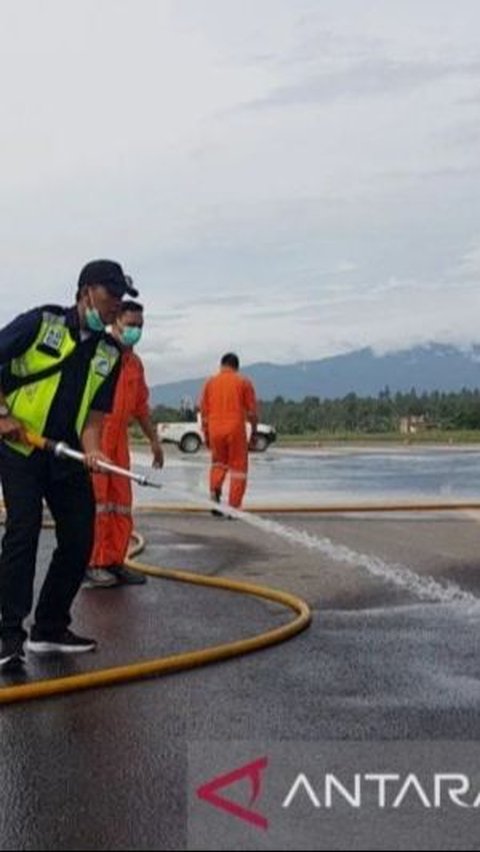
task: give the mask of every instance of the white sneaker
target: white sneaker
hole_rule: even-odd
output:
[[[110,588],[121,584],[117,577],[107,569],[101,568],[87,568],[84,579],[82,583],[82,588],[85,589],[106,588]]]

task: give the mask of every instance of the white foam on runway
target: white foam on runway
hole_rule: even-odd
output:
[[[457,584],[450,582],[443,584],[428,576],[421,576],[410,568],[399,563],[388,563],[378,557],[356,551],[344,545],[337,544],[327,537],[319,537],[266,518],[220,506],[227,514],[231,514],[251,526],[261,530],[265,533],[278,536],[295,546],[300,546],[352,567],[365,569],[371,576],[394,585],[410,593],[422,601],[446,604],[461,604],[475,610],[479,608],[480,601],[476,596],[460,588]],[[212,508],[214,504],[207,498],[197,478],[193,477],[179,489],[172,481],[165,483],[166,491],[198,506]]]
[[[355,568],[362,567],[370,574],[405,590],[422,600],[440,603],[459,603],[472,607],[479,607],[480,601],[474,595],[461,589],[458,585],[451,583],[444,585],[430,577],[422,577],[404,565],[387,563],[381,558],[357,552],[344,545],[336,544],[326,537],[320,538],[309,533],[292,528],[280,523],[240,512],[238,516],[247,523],[272,534],[279,536],[292,543],[306,548],[311,551],[316,551],[327,557]]]

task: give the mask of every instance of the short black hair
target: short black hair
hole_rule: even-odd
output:
[[[229,352],[224,355],[221,360],[221,366],[226,366],[230,367],[235,370],[239,370],[240,362],[238,356],[234,353]]]
[[[119,315],[121,316],[127,312],[139,312],[143,313],[144,309],[143,305],[137,302],[133,301],[126,300],[121,302],[120,310]]]

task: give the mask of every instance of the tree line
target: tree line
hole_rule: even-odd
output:
[[[471,430],[480,429],[480,390],[463,389],[459,392],[436,392],[418,394],[414,387],[407,393],[391,393],[387,386],[375,397],[362,397],[352,393],[340,399],[322,399],[316,396],[310,396],[299,402],[287,400],[280,396],[271,401],[262,401],[260,407],[261,421],[275,426],[280,434],[298,434],[320,432],[330,432],[386,433],[398,431],[401,419],[407,417],[423,417],[427,427],[443,430]],[[154,410],[153,414],[155,422],[184,420],[184,414],[178,409],[159,405]]]

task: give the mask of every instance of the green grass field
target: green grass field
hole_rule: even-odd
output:
[[[430,430],[407,436],[399,432],[377,433],[341,432],[336,433],[328,432],[305,433],[297,435],[279,434],[276,445],[281,446],[307,444],[333,444],[350,443],[371,445],[376,444],[414,445],[421,444],[446,444],[450,445],[473,444],[480,444],[480,430]]]

